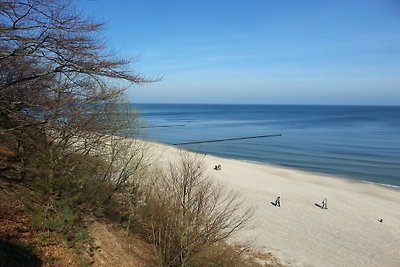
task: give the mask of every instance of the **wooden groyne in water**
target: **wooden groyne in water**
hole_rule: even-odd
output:
[[[175,125],[163,125],[147,126],[142,126],[138,128],[163,128],[178,127],[184,127],[187,125],[181,124],[177,124]]]
[[[209,143],[218,142],[229,141],[238,140],[253,139],[260,138],[275,137],[282,136],[282,134],[274,134],[270,135],[261,135],[257,136],[241,137],[232,138],[220,139],[209,140],[201,141],[195,141],[189,142],[175,143],[171,145],[185,145],[194,144]]]

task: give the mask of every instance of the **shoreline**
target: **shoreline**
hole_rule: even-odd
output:
[[[236,160],[244,162],[247,162],[251,164],[256,164],[263,165],[295,171],[308,173],[316,175],[329,177],[335,179],[342,179],[351,182],[364,184],[365,183],[379,186],[385,188],[389,189],[398,190],[400,193],[400,185],[394,185],[381,183],[353,178],[347,176],[343,176],[327,173],[320,172],[316,171],[308,170],[303,169],[294,167],[281,165],[277,164],[263,162],[247,160],[240,159],[226,158],[229,159]],[[221,158],[225,158],[215,155],[213,155],[213,156]],[[187,150],[185,150],[193,153],[197,153],[198,152],[194,152]]]
[[[243,162],[246,162],[252,164],[262,165],[291,170],[296,171],[314,174],[320,176],[324,176],[336,179],[342,179],[350,182],[371,184],[379,186],[386,188],[400,191],[400,185],[395,185],[376,182],[365,180],[349,177],[351,176],[340,175],[331,173],[327,173],[310,170],[289,166],[282,165],[266,162],[236,158],[232,157],[226,157],[218,155],[212,153],[208,153],[205,155],[209,155],[214,157],[221,158]],[[205,154],[204,153],[188,149],[170,144],[157,142],[158,141],[147,141],[143,140],[143,141],[170,147],[182,150],[201,155]]]
[[[208,173],[215,181],[223,183],[227,188],[240,192],[245,199],[246,204],[257,208],[253,221],[255,228],[239,233],[235,239],[242,241],[252,241],[255,246],[273,254],[286,264],[292,266],[396,266],[400,259],[397,248],[400,247],[400,196],[399,189],[374,183],[351,179],[268,164],[219,157],[213,155],[188,151],[202,157]],[[152,145],[152,153],[161,162],[167,163],[178,159],[181,148],[149,141]],[[323,210],[317,207],[324,197],[328,199],[328,210]],[[270,204],[277,196],[281,197],[282,206],[278,208]],[[222,171],[213,170],[214,164],[222,164]],[[377,220],[383,219],[382,224]]]

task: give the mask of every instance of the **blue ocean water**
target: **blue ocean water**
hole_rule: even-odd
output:
[[[211,154],[224,157],[279,165],[355,179],[390,185],[400,186],[400,106],[333,106],[303,105],[236,105],[192,104],[133,104],[141,113],[141,121],[146,127],[146,137],[151,140],[167,144],[217,139],[274,134],[283,134],[279,137],[262,138],[189,145],[181,146],[189,150]]]

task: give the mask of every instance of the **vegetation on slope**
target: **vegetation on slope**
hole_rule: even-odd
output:
[[[171,166],[169,175],[149,166],[146,143],[124,138],[130,135],[137,124],[137,113],[123,102],[124,89],[119,81],[126,85],[134,85],[150,81],[129,71],[129,62],[113,55],[99,36],[103,25],[85,18],[74,10],[69,1],[55,0],[0,0],[0,214],[0,266],[91,266],[97,247],[89,229],[97,221],[107,222],[124,229],[128,236],[135,233],[152,251],[146,265],[172,266],[257,266],[254,257],[245,252],[247,247],[229,245],[226,241],[229,236],[240,229],[251,216],[252,210],[240,211],[240,200],[236,194],[225,191],[205,177],[198,161],[186,155],[178,165]]]

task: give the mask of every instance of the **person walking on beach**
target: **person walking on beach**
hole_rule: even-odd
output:
[[[275,202],[275,206],[280,207],[280,196],[278,196]]]
[[[322,202],[322,209],[328,209],[327,206],[327,198],[325,198]]]

